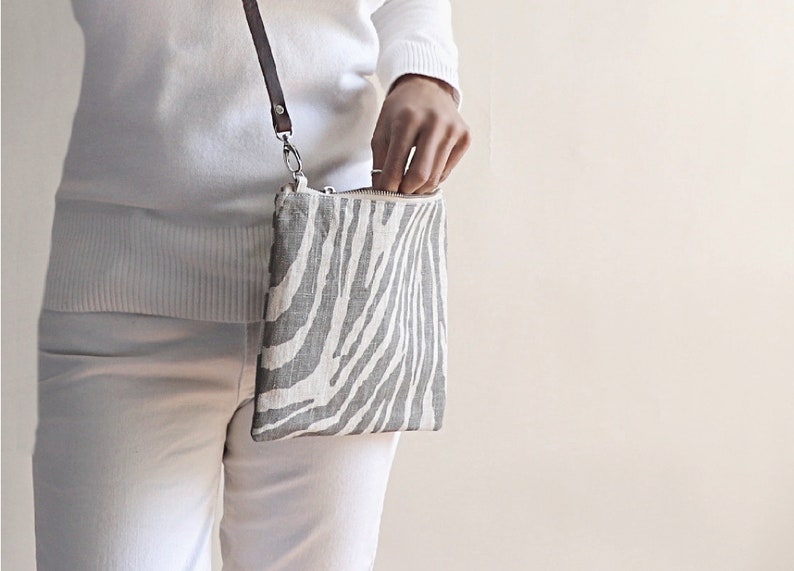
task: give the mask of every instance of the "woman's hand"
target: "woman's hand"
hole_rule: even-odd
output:
[[[463,121],[452,96],[453,90],[449,84],[438,79],[416,74],[406,74],[397,79],[385,99],[372,137],[373,168],[383,170],[372,175],[372,187],[409,194],[430,193],[446,179],[470,145],[471,135],[468,125]],[[409,168],[405,170],[410,150],[416,146]]]

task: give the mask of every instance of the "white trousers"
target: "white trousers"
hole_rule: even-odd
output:
[[[223,514],[220,524],[221,552],[225,571],[355,571],[373,568],[387,482],[400,433],[335,436],[309,436],[271,442],[254,442],[250,435],[257,354],[262,322],[225,323],[117,312],[75,313],[42,309],[39,320],[39,415],[33,459],[36,540],[38,571],[202,571],[210,569],[213,522],[222,468],[224,473]]]

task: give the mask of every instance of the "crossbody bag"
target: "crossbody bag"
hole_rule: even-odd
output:
[[[293,178],[276,193],[262,341],[257,361],[255,404],[250,436],[256,441],[271,441],[301,436],[342,435],[397,431],[440,430],[446,401],[447,367],[447,226],[445,201],[441,187],[428,194],[408,194],[368,187],[352,189],[312,188],[303,171],[303,161],[291,139],[293,130],[273,56],[256,0],[242,0],[270,100],[273,129],[283,145],[284,161]]]

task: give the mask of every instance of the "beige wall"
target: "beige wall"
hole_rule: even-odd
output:
[[[465,94],[462,112],[474,131],[474,146],[447,184],[450,210],[450,393],[446,427],[439,434],[404,434],[393,471],[381,534],[378,571],[552,570],[557,571],[781,571],[794,569],[794,132],[794,5],[789,1],[587,1],[503,2],[457,2],[453,7]],[[35,421],[35,320],[41,298],[53,202],[79,87],[83,43],[67,2],[6,0],[3,11],[3,565],[18,571],[33,570],[32,500],[29,471]]]

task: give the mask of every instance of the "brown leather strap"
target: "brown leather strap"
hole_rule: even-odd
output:
[[[285,103],[281,85],[278,76],[275,63],[258,6],[256,0],[243,0],[246,16],[255,46],[271,104],[271,113],[274,129],[278,138],[281,139],[283,134],[292,135],[292,123]]]

